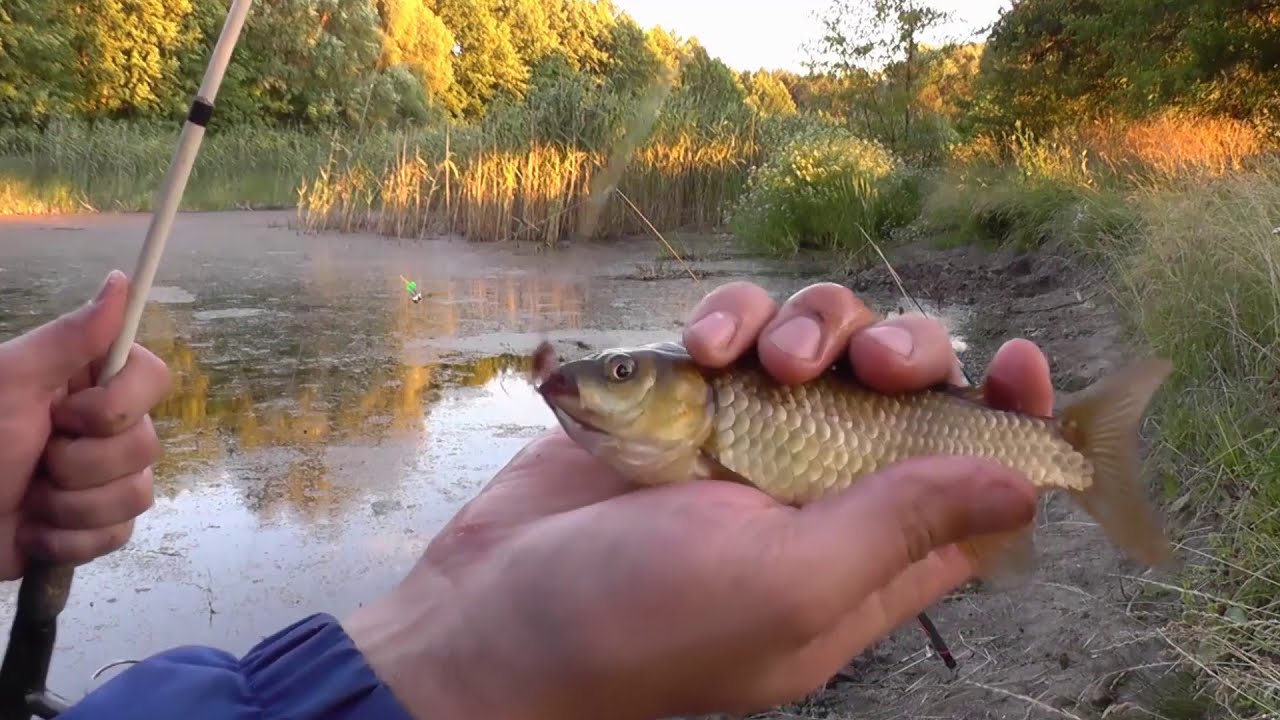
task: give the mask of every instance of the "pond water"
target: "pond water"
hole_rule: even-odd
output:
[[[239,653],[288,622],[318,610],[341,616],[398,581],[435,533],[528,440],[555,422],[524,378],[521,357],[546,337],[569,351],[678,337],[683,316],[706,291],[731,279],[750,279],[782,297],[819,278],[821,266],[754,259],[740,254],[724,238],[685,238],[701,270],[713,272],[699,284],[678,272],[652,280],[661,246],[651,239],[550,251],[529,247],[476,245],[454,240],[404,241],[361,235],[302,235],[288,228],[289,213],[209,213],[178,217],[143,318],[139,340],[166,360],[174,375],[174,392],[153,415],[167,453],[156,469],[157,501],[126,548],[80,569],[61,626],[50,679],[53,689],[75,700],[100,682],[89,680],[94,670],[114,660],[139,658],[178,644],[208,643]],[[111,266],[131,272],[149,218],[143,214],[0,221],[0,338],[8,338],[85,301]],[[4,583],[2,623],[8,628],[18,583]],[[424,299],[415,305],[405,291],[401,277],[416,279]],[[964,320],[947,307],[942,314],[952,324]],[[890,311],[894,298],[868,298]]]

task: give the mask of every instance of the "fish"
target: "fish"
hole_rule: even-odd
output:
[[[901,460],[924,455],[969,455],[991,459],[1022,473],[1042,493],[1064,491],[1097,522],[1105,536],[1132,559],[1151,567],[1167,567],[1173,560],[1173,549],[1154,504],[1145,496],[1139,441],[1140,424],[1154,396],[1172,370],[1172,363],[1158,356],[1137,361],[1101,379],[1068,399],[1057,413],[1047,417],[986,405],[981,387],[944,383],[914,392],[886,394],[861,385],[848,362],[838,362],[810,382],[786,385],[771,378],[753,353],[722,369],[698,365],[680,342],[666,342],[606,349],[563,363],[554,362],[554,353],[542,347],[536,352],[534,386],[570,439],[638,486],[704,479],[726,480],[750,485],[782,503],[798,507],[844,489]],[[1036,570],[1034,523],[1018,530],[976,536],[959,543],[981,580],[1004,588],[1024,581]]]

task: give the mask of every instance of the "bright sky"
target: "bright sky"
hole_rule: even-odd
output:
[[[709,52],[736,70],[753,70],[762,68],[803,71],[805,57],[801,45],[817,36],[819,25],[813,15],[827,6],[827,0],[614,0],[615,6],[624,10],[643,26],[660,25],[684,37],[695,36]],[[964,37],[997,18],[1000,9],[1009,5],[1008,0],[935,0],[933,7],[952,12],[955,22],[946,30]]]

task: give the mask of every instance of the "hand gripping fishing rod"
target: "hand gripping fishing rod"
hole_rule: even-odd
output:
[[[214,101],[249,9],[250,0],[233,0],[198,91],[191,104],[130,284],[125,322],[95,383],[103,386],[123,368],[137,332],[145,304],[179,204],[214,107]],[[67,710],[71,704],[47,689],[47,678],[56,638],[57,620],[69,597],[75,567],[52,565],[38,558],[30,558],[20,588],[9,641],[0,670],[0,720],[30,720],[33,716],[47,720]]]

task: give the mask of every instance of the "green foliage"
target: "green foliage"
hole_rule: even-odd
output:
[[[867,237],[880,241],[889,230],[915,218],[918,188],[914,178],[905,171],[889,151],[875,141],[863,139],[839,127],[811,126],[798,131],[750,174],[746,190],[734,208],[731,222],[734,232],[748,242],[777,253],[805,248],[862,249]]]
[[[1280,54],[1280,5],[1256,0],[1113,0],[1021,0],[999,19],[989,35],[978,90],[978,120],[986,127],[1009,128],[1016,119],[1037,130],[1073,123],[1107,111],[1137,117],[1172,105],[1272,123],[1280,123],[1280,74],[1275,71]]]
[[[488,0],[434,0],[433,9],[452,31],[457,43],[457,82],[449,88],[446,100],[451,110],[459,117],[476,118],[481,116],[486,105],[501,93],[520,98],[528,80],[529,68],[522,63],[507,25],[501,22]]]
[[[598,79],[574,70],[564,56],[552,55],[535,68],[525,97],[521,102],[505,96],[492,104],[482,124],[485,134],[496,146],[511,149],[538,143],[550,143],[574,148],[591,149],[603,147],[613,138],[625,105],[624,100],[610,90]]]
[[[0,9],[0,124],[42,122],[51,116],[64,113],[74,97],[74,88],[70,85],[72,64],[70,24],[59,16],[64,10],[62,3],[36,0],[8,0]]]
[[[823,32],[809,47],[812,66],[831,75],[835,82],[835,90],[849,109],[847,120],[860,134],[878,139],[896,152],[913,160],[940,160],[948,138],[947,123],[938,116],[938,111],[921,108],[920,96],[931,76],[942,74],[935,66],[945,64],[951,48],[933,52],[921,45],[920,37],[950,19],[950,15],[921,0],[875,0],[868,2],[833,0],[820,16]]]
[[[383,53],[381,66],[388,69],[403,65],[417,78],[424,95],[423,107],[430,104],[434,98],[443,97],[454,82],[453,61],[453,49],[457,41],[452,32],[438,16],[421,0],[378,0],[377,5],[383,36]]]
[[[758,114],[765,117],[796,114],[798,110],[790,91],[777,74],[763,71],[744,74],[742,81],[747,90],[748,96],[746,101],[749,107]]]

